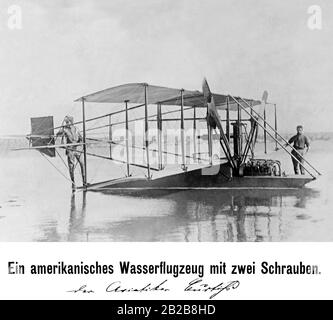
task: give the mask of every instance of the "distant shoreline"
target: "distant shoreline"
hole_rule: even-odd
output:
[[[306,132],[305,135],[307,135],[311,140],[311,136],[313,138],[324,137],[333,138],[333,131],[331,132]],[[4,135],[0,135],[0,139],[10,139],[25,138],[27,134],[6,134]],[[287,136],[291,136],[295,134],[294,132],[279,132],[280,135],[284,137]],[[262,137],[263,137],[263,133],[260,133],[258,136],[259,138]],[[267,138],[270,139],[269,135]]]

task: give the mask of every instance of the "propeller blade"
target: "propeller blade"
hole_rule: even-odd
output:
[[[268,93],[266,90],[263,92],[262,101],[261,99],[262,103],[267,104],[268,97]]]

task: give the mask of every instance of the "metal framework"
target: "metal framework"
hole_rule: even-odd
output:
[[[185,107],[185,103],[184,88],[179,91],[180,106],[180,110],[162,112],[163,102],[157,103],[156,115],[149,115],[148,110],[149,101],[148,92],[148,85],[144,83],[144,103],[128,108],[129,100],[125,100],[125,109],[86,120],[84,98],[82,98],[83,128],[85,168],[87,164],[86,155],[97,156],[96,154],[87,153],[86,148],[86,132],[107,127],[109,131],[109,141],[104,141],[110,144],[110,157],[107,159],[117,160],[112,158],[112,144],[118,144],[112,141],[112,127],[125,124],[126,134],[125,142],[126,154],[126,161],[122,162],[126,164],[127,170],[127,176],[130,176],[130,165],[138,165],[130,162],[129,157],[129,148],[142,148],[138,146],[129,146],[129,140],[128,131],[130,122],[144,120],[144,146],[146,161],[146,166],[140,166],[147,168],[147,178],[151,180],[151,173],[150,152],[157,152],[158,161],[156,170],[163,170],[163,154],[169,154],[181,157],[181,166],[186,172],[186,159],[192,158],[186,154],[185,129],[185,121],[193,121],[193,133],[194,155],[197,155],[197,121],[206,119],[197,115],[197,106]],[[225,114],[226,118],[219,121],[225,124],[225,135],[222,126],[220,128],[221,133],[220,144],[230,163],[234,164],[229,147],[232,137],[238,133],[231,134],[231,125],[239,129],[238,136],[239,140],[237,145],[234,145],[235,153],[239,155],[238,166],[244,164],[250,151],[252,159],[254,156],[254,149],[258,132],[258,127],[263,128],[264,138],[264,152],[267,153],[267,134],[275,141],[275,148],[278,149],[278,145],[300,163],[299,160],[282,145],[279,140],[285,140],[277,133],[277,107],[274,103],[274,128],[269,125],[267,121],[267,103],[264,101],[264,112],[262,118],[253,108],[253,102],[248,103],[245,99],[228,95],[226,101]],[[163,122],[169,122],[171,121],[180,121],[180,140],[181,154],[163,151]],[[149,121],[157,122],[157,149],[149,149]],[[211,166],[213,163],[213,131],[209,123],[207,123],[208,153],[208,159]],[[104,117],[109,117],[109,124],[89,129],[86,129],[86,122],[103,118]],[[130,120],[128,112],[139,108],[144,106],[144,117],[140,117]],[[237,103],[237,119],[231,119],[230,114],[230,101]],[[112,122],[111,116],[125,112],[125,121]],[[180,112],[180,118],[163,118],[164,115]],[[184,113],[187,110],[193,110],[193,116],[185,118]],[[251,123],[251,129],[249,134],[243,121]],[[241,118],[243,110],[251,118],[247,119]],[[200,147],[198,143],[198,152],[197,160],[203,160],[200,156]],[[245,135],[246,144],[242,151],[243,140]],[[315,177],[306,167],[305,169],[310,175]],[[274,136],[269,132],[268,128],[273,130]],[[263,125],[258,121],[259,117],[263,121]],[[173,100],[171,99],[165,101],[168,102]],[[318,173],[320,173],[310,165]]]
[[[82,124],[82,139],[84,167],[85,171],[83,185],[88,186],[87,163],[87,156],[90,156],[126,164],[126,176],[131,177],[130,167],[134,166],[147,169],[147,180],[152,179],[151,171],[160,171],[164,169],[167,160],[163,159],[163,155],[172,155],[181,158],[181,167],[185,172],[188,168],[187,160],[192,158],[196,161],[208,161],[209,165],[213,166],[213,148],[214,142],[213,127],[219,130],[219,143],[232,170],[238,172],[247,160],[250,153],[250,158],[254,158],[254,150],[257,139],[259,126],[263,131],[264,137],[264,152],[267,153],[267,135],[275,141],[275,151],[280,146],[295,160],[302,165],[293,153],[300,154],[278,133],[277,105],[273,103],[274,111],[274,127],[267,122],[267,106],[272,105],[263,100],[264,113],[262,117],[253,107],[259,104],[254,100],[248,100],[230,95],[226,95],[222,107],[226,119],[221,119],[215,108],[214,97],[221,99],[221,96],[211,94],[207,82],[202,94],[198,92],[192,93],[183,89],[173,89],[172,93],[179,95],[156,102],[150,103],[149,86],[145,83],[141,85],[143,100],[138,99],[135,95],[134,103],[129,99],[124,99],[122,109],[96,117],[86,119],[86,104],[88,96],[80,98],[82,105],[82,120],[74,124]],[[180,152],[168,152],[165,148],[166,139],[163,139],[163,122],[171,122],[180,121]],[[129,133],[129,124],[138,121],[144,121],[144,142],[142,147],[130,144]],[[201,146],[202,137],[198,137],[198,121],[205,120],[207,125],[207,148],[208,160],[201,157]],[[185,122],[192,122],[193,134],[193,156],[188,155],[186,150],[185,131]],[[109,144],[107,156],[87,151],[88,144],[94,141]],[[145,150],[145,164],[138,164],[130,160],[130,148]],[[156,122],[157,132],[157,148],[149,148],[150,141],[149,132],[149,122]],[[126,131],[124,143],[113,141],[113,127],[123,125]],[[95,139],[87,137],[87,132],[104,128],[108,130],[107,135],[109,139]],[[126,160],[115,159],[112,150],[112,145],[121,145],[125,147]],[[90,128],[86,127],[87,123],[105,118],[109,122],[105,125]],[[143,107],[144,117],[129,118],[129,112]],[[157,169],[152,166],[150,155],[151,151],[157,153]],[[204,110],[201,105],[197,105],[192,101],[201,97],[205,99]],[[178,106],[177,110],[164,111],[162,107],[173,105]],[[156,114],[149,115],[150,104],[156,105]],[[113,116],[124,114],[126,120],[116,121]],[[179,118],[168,118],[164,116],[180,112]],[[305,163],[320,176],[320,173],[304,158]],[[208,112],[205,118],[198,113],[199,108]],[[193,111],[191,116],[185,117],[185,111]],[[231,111],[237,112],[237,117],[231,118]],[[309,175],[316,177],[309,169],[304,168]],[[286,148],[287,144],[294,152],[289,152]],[[234,153],[231,152],[231,144],[233,140]],[[243,112],[250,118],[242,118]],[[250,124],[250,131],[246,128]],[[130,107],[129,103],[136,104]],[[60,126],[53,129],[61,128]]]
[[[82,99],[82,114],[83,132],[83,146],[84,164],[84,171],[85,171],[83,179],[84,179],[83,182],[84,186],[87,185],[87,153],[86,134],[86,125],[85,106],[85,101],[83,97]]]
[[[288,141],[283,138],[278,132],[274,130],[274,128],[267,123],[266,119],[261,117],[257,112],[253,110],[253,112],[258,118],[252,116],[250,111],[249,113],[246,108],[239,102],[238,102],[236,98],[232,96],[230,96],[239,106],[239,107],[252,117],[252,118],[259,126],[263,128],[264,132],[265,132],[282,148],[300,165],[302,166],[302,164],[292,153],[288,151],[284,145],[277,139],[275,139],[275,136],[268,131],[267,128],[268,127],[283,141],[287,144],[286,145],[290,146],[294,152],[301,156],[298,151],[289,144]],[[308,164],[318,175],[322,174],[316,169],[305,159],[304,158],[304,162]],[[304,167],[305,171],[314,178],[316,177],[308,170],[308,169]],[[241,101],[250,107],[246,101],[241,98],[238,97]],[[259,120],[260,119],[264,121],[264,125],[261,124],[258,120],[259,117]]]

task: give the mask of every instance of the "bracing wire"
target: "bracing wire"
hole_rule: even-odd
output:
[[[44,158],[55,168],[57,172],[67,180],[72,183],[74,182],[71,180],[60,171],[43,153],[41,153]]]
[[[66,169],[69,169],[68,166],[63,159],[59,152],[55,149],[55,150],[57,154],[60,158],[63,164],[65,165]]]

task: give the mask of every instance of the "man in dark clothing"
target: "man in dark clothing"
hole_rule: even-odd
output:
[[[70,146],[66,148],[66,152],[68,163],[69,172],[72,183],[72,188],[75,189],[74,171],[75,169],[75,160],[77,160],[80,165],[83,183],[85,180],[85,170],[84,163],[82,157],[83,149],[81,145],[77,146],[73,145],[75,146]],[[82,143],[82,137],[78,129],[74,125],[74,119],[70,116],[65,116],[62,127],[57,134],[57,136],[61,136],[66,139],[66,144],[73,144]]]
[[[293,165],[295,174],[298,175],[299,173],[299,168],[302,175],[304,175],[305,171],[303,166],[304,160],[304,154],[308,152],[310,147],[309,140],[303,133],[303,126],[299,125],[298,127],[297,125],[297,134],[291,138],[288,142],[290,144],[294,143],[293,144],[294,149],[298,151],[292,150],[292,154],[296,159],[292,158]],[[298,161],[296,161],[297,158]]]

